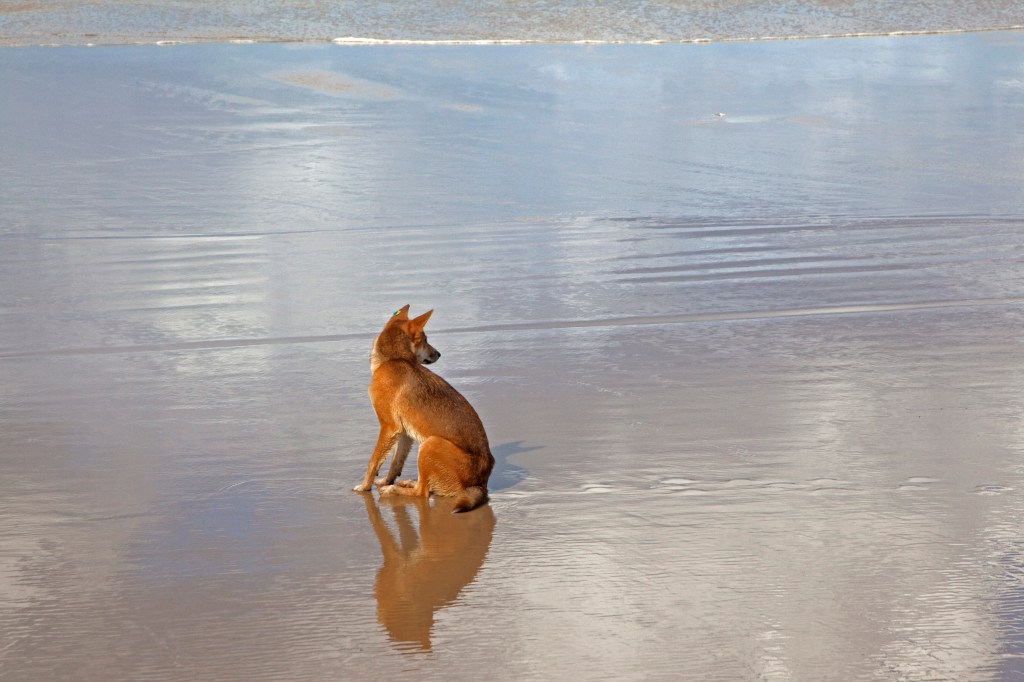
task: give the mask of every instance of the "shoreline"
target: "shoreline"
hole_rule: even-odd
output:
[[[81,41],[67,42],[10,42],[0,37],[0,48],[128,47],[133,46],[152,46],[171,47],[195,45],[295,45],[384,46],[591,46],[618,45],[635,46],[686,45],[831,40],[870,38],[941,36],[1023,31],[1024,24],[990,27],[950,29],[925,29],[821,34],[739,37],[702,37],[671,39],[540,39],[492,38],[470,39],[417,39],[350,36],[331,38],[309,38],[264,36],[254,37],[194,37],[147,40],[106,38],[98,41],[92,36],[81,36]]]

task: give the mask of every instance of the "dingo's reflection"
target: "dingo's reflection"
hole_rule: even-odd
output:
[[[428,498],[388,499],[398,528],[398,542],[384,521],[373,494],[363,494],[368,516],[380,543],[384,561],[377,575],[375,589],[378,619],[392,641],[415,644],[426,651],[431,648],[430,634],[436,611],[454,602],[461,590],[474,579],[484,561],[490,545],[496,520],[489,504],[465,514],[452,514],[454,498],[436,498],[433,508]],[[409,512],[409,507],[416,507],[419,519],[418,539]]]

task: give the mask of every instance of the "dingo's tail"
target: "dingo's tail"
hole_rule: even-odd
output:
[[[478,486],[473,486],[466,489],[459,495],[454,504],[453,513],[465,512],[470,511],[483,504],[488,500],[488,494],[485,488]]]

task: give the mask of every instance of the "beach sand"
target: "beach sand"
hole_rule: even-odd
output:
[[[0,678],[7,680],[651,679],[736,680],[1016,679],[1024,674],[1022,619],[1024,223],[1024,33],[670,46],[367,47],[263,45],[0,50],[0,510]],[[377,433],[367,396],[369,344],[392,311],[435,309],[427,332],[444,357],[434,368],[477,406],[497,457],[490,506],[467,514],[353,493]]]

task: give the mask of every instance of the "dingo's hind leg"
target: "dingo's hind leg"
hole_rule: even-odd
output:
[[[404,433],[400,433],[397,438],[397,445],[387,475],[377,479],[374,482],[378,487],[393,484],[400,475],[410,451],[413,441],[412,437]]]
[[[418,480],[411,488],[404,485],[390,485],[380,489],[381,494],[394,494],[423,497],[427,497],[432,493],[441,496],[457,496],[455,511],[468,511],[484,503],[487,499],[486,487],[475,485],[473,473],[472,458],[468,453],[449,441],[439,437],[432,437],[421,443],[418,458]]]
[[[418,481],[404,481],[397,485],[389,485],[380,488],[381,494],[395,494],[411,496],[428,497],[432,492],[439,495],[447,496],[456,494],[461,487],[453,478],[448,461],[451,457],[465,456],[464,452],[449,441],[439,437],[431,437],[421,443],[417,457]]]

